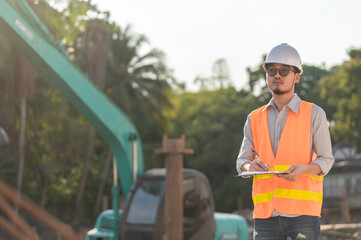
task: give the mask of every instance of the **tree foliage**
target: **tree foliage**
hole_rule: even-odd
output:
[[[147,43],[147,39],[144,35],[140,35],[132,33],[130,24],[123,29],[114,24],[109,25],[111,36],[108,69],[108,78],[105,87],[105,91],[110,97],[136,124],[142,133],[151,133],[154,129],[160,131],[165,128],[166,124],[165,119],[162,113],[163,109],[171,107],[168,97],[171,92],[171,85],[176,84],[175,80],[170,69],[168,69],[165,63],[165,57],[163,52],[157,49],[151,49],[144,54],[140,54],[140,49]],[[146,118],[150,122],[143,122]]]
[[[330,74],[329,70],[325,69],[324,67],[320,67],[303,64],[303,74],[301,75],[301,79],[299,83],[295,86],[295,91],[302,100],[308,101],[317,104],[325,110],[327,118],[330,120],[332,119],[335,112],[335,107],[328,104],[326,99],[321,97],[321,80],[326,77]]]
[[[218,85],[220,89],[224,89],[222,88],[226,87],[226,83],[229,87],[231,78],[230,74],[230,70],[228,66],[228,64],[225,58],[220,58],[213,63],[212,70],[212,78],[214,82]]]
[[[212,66],[211,72],[211,76],[207,77],[201,74],[198,75],[194,78],[193,83],[199,85],[199,89],[200,91],[211,90],[221,89],[231,87],[232,85],[230,70],[226,59],[224,58],[220,58],[216,60],[215,60]]]
[[[177,84],[165,62],[164,55],[160,50],[154,49],[143,55],[139,54],[140,48],[147,42],[145,37],[131,32],[130,27],[123,29],[109,21],[108,15],[99,11],[90,1],[65,1],[64,8],[56,9],[45,0],[28,2],[53,36],[52,42],[57,42],[57,47],[67,54],[85,73],[89,70],[88,38],[90,26],[94,26],[94,22],[102,22],[106,27],[109,49],[107,53],[108,63],[104,85],[104,91],[117,105],[133,119],[142,136],[145,147],[148,141],[154,142],[160,141],[166,125],[162,110],[171,106],[168,97],[171,91],[171,87]],[[74,202],[85,158],[88,139],[88,129],[86,121],[57,89],[47,83],[47,79],[39,75],[34,97],[28,101],[26,128],[25,136],[28,140],[24,150],[27,161],[24,170],[24,179],[23,194],[40,203],[44,208],[51,209],[56,216],[67,222],[73,217]],[[14,186],[17,166],[17,148],[19,125],[19,111],[20,102],[14,75],[14,56],[15,49],[5,36],[0,35],[0,48],[3,53],[0,57],[0,100],[0,123],[10,137],[10,145],[0,149],[1,177]],[[97,133],[95,135],[93,156],[85,189],[81,222],[85,226],[93,226],[96,216],[93,212],[101,173],[108,151],[108,146],[102,137]],[[110,196],[110,191],[112,176],[108,174],[105,194]],[[144,148],[152,153],[154,149]]]
[[[173,99],[174,109],[174,114],[170,116],[172,124],[168,134],[175,136],[179,136],[184,133],[186,137],[187,146],[194,149],[194,154],[185,158],[185,167],[194,168],[199,170],[206,174],[210,181],[215,194],[216,204],[217,209],[224,211],[230,211],[235,209],[237,196],[243,191],[241,187],[237,190],[230,185],[238,186],[244,183],[238,183],[239,179],[232,178],[236,174],[235,167],[235,163],[243,136],[243,127],[250,110],[259,106],[252,96],[243,97],[233,88],[226,88],[226,89],[214,91],[204,91],[196,93],[188,93],[180,95]],[[224,192],[229,193],[229,188],[236,190],[232,195],[224,196]],[[224,204],[225,196],[232,204]],[[228,179],[229,185],[224,184],[224,179]],[[249,198],[248,200],[245,205],[250,205]]]
[[[322,83],[321,81],[322,89],[321,94],[328,104],[336,109],[335,115],[331,126],[332,134],[336,141],[344,139],[350,144],[357,146],[358,151],[361,152],[361,112],[360,108],[361,96],[361,49],[353,49],[348,52],[350,59],[345,61],[342,65],[333,67],[329,76],[323,78]]]

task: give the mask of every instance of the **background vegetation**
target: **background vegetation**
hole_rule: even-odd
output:
[[[162,157],[154,154],[154,149],[160,147],[163,133],[175,138],[185,133],[187,147],[194,149],[195,154],[185,157],[185,167],[198,169],[207,175],[213,188],[217,211],[231,212],[237,209],[237,199],[241,197],[243,206],[251,208],[250,181],[235,179],[235,162],[243,136],[243,126],[248,114],[254,109],[268,102],[271,96],[265,85],[265,74],[261,64],[265,56],[260,56],[260,61],[248,68],[248,86],[238,90],[233,87],[226,59],[222,58],[216,59],[211,69],[210,77],[195,76],[194,82],[199,84],[199,92],[185,92],[185,84],[177,81],[164,60],[165,53],[158,49],[151,49],[148,44],[146,36],[132,32],[131,25],[123,28],[110,21],[108,12],[101,12],[89,2],[79,0],[63,1],[64,7],[60,9],[53,6],[54,1],[28,1],[33,9],[74,63],[89,76],[94,83],[135,122],[143,142],[146,169],[165,166]],[[6,130],[10,143],[0,147],[0,178],[18,189],[62,220],[78,226],[92,227],[100,211],[98,199],[103,195],[110,195],[112,178],[108,163],[110,158],[109,148],[104,140],[86,121],[57,89],[50,85],[47,81],[4,36],[0,36],[0,126]],[[349,49],[349,59],[340,65],[331,67],[304,65],[304,73],[295,90],[303,100],[314,102],[325,110],[330,124],[333,143],[342,140],[361,147],[361,49]],[[103,49],[92,50],[93,33],[99,26],[103,32]],[[94,60],[103,74],[92,73]],[[141,54],[146,44],[151,51]],[[104,52],[103,58],[99,57],[98,50]]]

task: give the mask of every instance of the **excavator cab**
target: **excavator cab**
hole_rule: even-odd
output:
[[[120,223],[120,239],[135,240],[150,240],[163,239],[164,233],[164,229],[165,179],[166,169],[151,169],[141,176],[130,193],[126,207],[123,212]],[[214,239],[216,224],[214,217],[214,203],[209,182],[205,175],[195,170],[189,169],[183,169],[183,233],[184,239],[190,240],[195,239]]]

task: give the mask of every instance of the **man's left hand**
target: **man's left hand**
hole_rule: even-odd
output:
[[[293,182],[297,180],[301,175],[306,174],[316,175],[322,173],[320,166],[317,164],[312,163],[308,165],[291,165],[289,169],[285,171],[287,173],[285,174],[276,174],[277,177],[281,177],[289,181]]]
[[[300,176],[304,174],[305,170],[306,169],[308,165],[292,165],[287,171],[286,169],[286,174],[276,174],[276,176],[281,177],[289,181],[293,182],[297,180]]]

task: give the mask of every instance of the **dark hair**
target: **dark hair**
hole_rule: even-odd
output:
[[[294,69],[295,73],[300,73],[300,71],[297,67],[293,66],[290,66]]]

